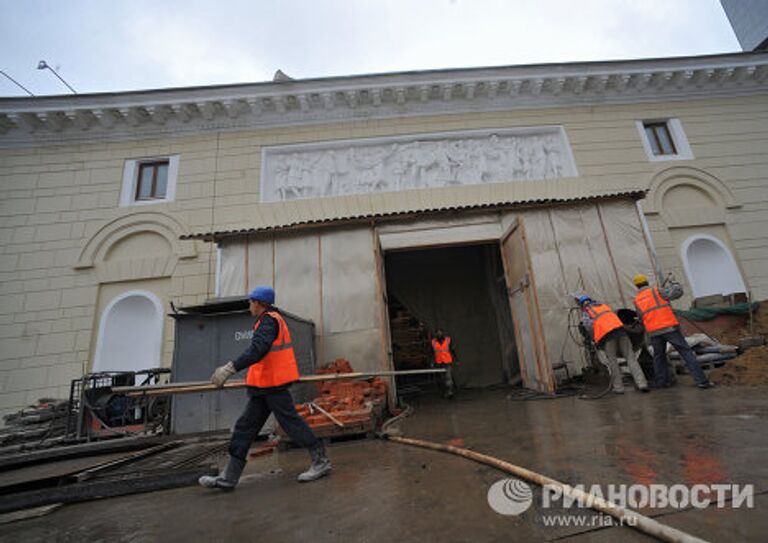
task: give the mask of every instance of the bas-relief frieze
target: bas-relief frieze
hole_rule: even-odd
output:
[[[572,159],[562,130],[556,128],[530,133],[491,133],[480,135],[461,135],[454,137],[422,137],[418,139],[380,140],[375,142],[345,143],[331,146],[280,149],[265,149],[262,179],[262,202],[281,201],[358,194],[493,183],[552,178],[575,175]]]

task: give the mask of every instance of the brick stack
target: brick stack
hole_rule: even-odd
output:
[[[342,429],[325,415],[307,404],[298,404],[296,409],[312,428],[318,437],[332,437],[345,435],[364,434],[372,432],[380,421],[386,403],[387,385],[381,378],[375,378],[365,381],[329,381],[316,384],[319,395],[313,402],[345,425]],[[317,374],[353,373],[353,369],[347,360],[337,358],[337,360],[317,370]]]

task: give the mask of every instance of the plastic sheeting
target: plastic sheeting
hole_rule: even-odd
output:
[[[275,280],[276,306],[311,320],[320,328],[322,321],[320,287],[321,274],[318,247],[319,240],[317,234],[301,235],[284,235],[276,239],[275,248]]]
[[[246,272],[245,243],[241,241],[233,241],[220,244],[219,285],[219,290],[218,295],[221,297],[246,295],[246,287],[245,276]]]
[[[619,284],[624,295],[625,307],[632,308],[632,300],[636,291],[632,281],[634,275],[641,273],[654,278],[654,269],[650,251],[648,247],[636,204],[630,201],[620,200],[600,203],[597,204],[605,224],[608,239],[613,255],[619,279]]]
[[[381,306],[378,297],[376,261],[371,230],[368,226],[352,228],[327,229],[303,233],[286,233],[265,237],[249,237],[221,244],[220,296],[242,296],[257,284],[275,285],[277,307],[311,320],[316,324],[318,363],[324,364],[338,357],[347,358],[356,370],[363,371],[385,369],[385,363],[380,314]]]
[[[370,228],[365,227],[335,230],[322,235],[324,333],[336,333],[377,328],[380,326],[374,241]]]
[[[568,362],[570,372],[578,372],[584,363],[581,349],[570,335],[578,337],[578,330],[572,328],[569,334],[569,310],[573,306],[572,293],[585,293],[618,309],[631,305],[634,289],[631,280],[635,273],[650,273],[653,268],[646,246],[641,223],[633,202],[628,200],[612,200],[589,204],[557,207],[520,213],[525,226],[548,354],[551,363]],[[571,322],[577,325],[579,313],[575,311]]]
[[[248,239],[247,250],[247,265],[248,287],[249,291],[259,285],[269,285],[274,287],[275,278],[274,259],[274,241],[270,238],[254,238],[252,237]]]

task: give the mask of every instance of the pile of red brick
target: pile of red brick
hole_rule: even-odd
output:
[[[314,401],[316,405],[328,412],[336,419],[345,425],[341,428],[318,410],[311,408],[310,404],[300,404],[296,406],[299,413],[320,437],[371,432],[375,427],[386,404],[387,385],[381,378],[374,378],[367,381],[340,380],[336,381],[324,381],[316,384],[319,394]],[[317,374],[351,373],[354,371],[347,360],[339,359],[317,370]]]

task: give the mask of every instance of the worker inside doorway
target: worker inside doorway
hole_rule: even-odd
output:
[[[396,370],[422,369],[437,365],[434,341],[441,330],[444,339],[449,336],[453,359],[450,365],[451,391],[458,395],[460,390],[479,389],[515,384],[519,379],[520,373],[513,322],[498,242],[476,244],[393,250],[385,253],[384,268],[393,364]],[[397,392],[402,396],[417,396],[434,389],[435,378],[414,375],[397,377]],[[441,385],[441,393],[449,390]],[[441,375],[438,384],[445,384]]]
[[[454,394],[454,385],[452,375],[452,369],[456,356],[450,336],[445,335],[442,329],[438,329],[431,341],[432,348],[434,353],[434,366],[445,370],[444,379],[444,394],[446,398],[452,398]]]

